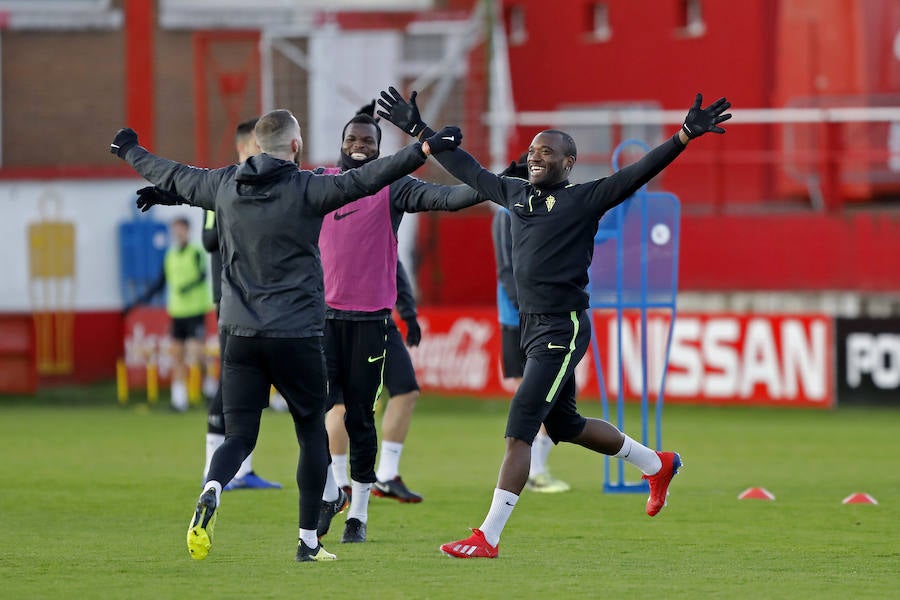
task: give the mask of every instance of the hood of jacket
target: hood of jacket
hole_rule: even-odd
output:
[[[239,165],[234,177],[238,183],[245,184],[257,184],[264,183],[281,178],[287,173],[298,171],[298,165],[293,162],[275,158],[267,154],[263,153],[248,158],[244,163]]]

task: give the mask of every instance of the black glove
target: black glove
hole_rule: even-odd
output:
[[[186,203],[184,199],[178,195],[153,186],[147,186],[137,191],[138,197],[136,201],[136,205],[142,212],[146,212],[154,205],[167,205],[172,206]]]
[[[421,341],[422,335],[420,326],[416,318],[403,319],[407,326],[406,343],[408,347],[417,347]]]
[[[408,103],[393,86],[388,88],[388,92],[382,91],[378,104],[385,110],[380,110],[376,113],[400,128],[411,136],[418,137],[424,130],[427,136],[434,132],[422,121],[416,102],[417,92],[413,90]]]
[[[138,137],[135,131],[129,128],[119,129],[116,134],[113,141],[110,145],[110,153],[117,155],[120,158],[124,158],[128,150],[138,144]]]
[[[524,179],[528,179],[528,175],[527,162],[519,163],[512,161],[508,167],[498,175],[508,177],[514,177]]]
[[[456,149],[460,144],[462,139],[462,132],[457,126],[446,126],[436,133],[435,133],[422,142],[428,142],[430,152],[433,156],[445,151]]]
[[[708,132],[724,134],[725,130],[717,125],[731,118],[731,114],[721,114],[732,105],[723,97],[719,99],[705,109],[701,108],[702,94],[698,93],[693,104],[688,113],[683,124],[682,129],[691,140]]]
[[[364,114],[373,117],[375,116],[375,105],[376,103],[374,99],[371,102],[363,106],[358,110],[356,114],[359,115]]]

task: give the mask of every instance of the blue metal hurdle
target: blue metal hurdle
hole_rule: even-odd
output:
[[[592,349],[604,419],[611,421],[610,406],[593,316],[594,310],[615,310],[617,329],[618,388],[615,424],[625,432],[625,386],[622,346],[623,314],[627,311],[640,311],[641,393],[640,403],[642,418],[641,443],[660,450],[662,442],[661,422],[664,388],[676,311],[677,281],[680,233],[680,201],[671,193],[646,191],[646,187],[601,218],[595,241],[594,257],[590,270]],[[650,401],[647,336],[648,311],[668,311],[669,323],[662,374],[654,404],[655,444],[650,443],[649,419]],[[619,460],[615,475],[610,457],[605,457],[603,491],[609,493],[649,493],[647,481],[626,482],[624,462]],[[619,170],[619,157],[625,147],[636,145],[649,152],[649,147],[640,140],[626,140],[617,147],[612,157],[613,170]]]

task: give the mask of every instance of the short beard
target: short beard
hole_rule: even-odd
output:
[[[363,160],[358,160],[354,159],[342,151],[340,155],[339,166],[344,170],[346,170],[360,167],[372,161],[377,159],[379,155],[377,153],[371,157]]]

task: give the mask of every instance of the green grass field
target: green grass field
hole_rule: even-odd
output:
[[[234,491],[223,496],[213,549],[206,561],[191,561],[185,548],[185,532],[199,488],[206,425],[202,410],[179,416],[161,408],[115,407],[111,387],[83,390],[59,390],[36,399],[0,399],[0,574],[2,598],[499,598],[880,598],[897,597],[900,545],[897,532],[900,480],[897,457],[900,411],[849,409],[826,412],[749,408],[667,407],[664,428],[667,447],[681,452],[687,466],[673,482],[668,508],[652,520],[643,513],[644,496],[602,494],[602,459],[578,447],[560,446],[549,457],[554,474],[572,483],[571,493],[551,496],[524,493],[502,540],[499,560],[458,561],[440,555],[438,544],[467,535],[467,527],[478,526],[488,506],[502,452],[506,403],[430,397],[421,401],[403,457],[402,472],[409,485],[426,496],[419,506],[372,498],[368,544],[342,547],[331,532],[324,544],[340,558],[332,564],[295,564],[297,493],[293,482],[297,451],[289,415],[267,412],[255,461],[257,472],[286,484],[284,491]],[[737,501],[740,490],[758,484],[777,494],[776,502]],[[843,506],[840,499],[857,490],[873,494],[881,505]],[[597,405],[584,404],[585,413],[598,415]]]

